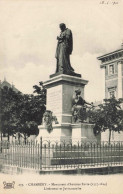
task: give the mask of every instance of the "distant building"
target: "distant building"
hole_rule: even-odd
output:
[[[4,86],[7,86],[8,88],[12,88],[15,92],[19,92],[20,91],[16,88],[15,87],[14,85],[9,83],[4,76],[4,80],[3,83],[2,81],[0,85],[2,89]]]
[[[123,42],[120,49],[119,49],[109,53],[101,56],[97,58],[97,59],[101,61],[101,63],[100,67],[103,68],[105,79],[104,88],[105,95],[104,93],[104,98],[110,98],[113,96],[114,96],[118,99],[119,98],[123,98]],[[123,141],[123,132],[117,133],[119,132],[112,132],[111,141]],[[107,130],[101,134],[101,140],[104,141],[108,141],[109,134],[109,130]],[[123,108],[123,105],[122,106]]]
[[[105,74],[105,98],[109,98],[113,96],[115,96],[117,98],[123,98],[123,44],[122,42],[121,48],[112,52],[109,53],[101,56],[97,58],[97,59],[101,61],[101,63],[100,67],[103,68],[104,68]]]

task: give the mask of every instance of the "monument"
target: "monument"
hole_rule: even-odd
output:
[[[73,46],[73,40],[72,33],[70,29],[66,28],[66,25],[63,23],[62,22],[59,26],[61,30],[60,36],[57,36],[57,40],[58,40],[57,44],[56,53],[55,57],[57,62],[56,67],[56,73],[52,75],[50,75],[51,78],[57,75],[63,74],[70,75],[74,76],[81,77],[81,74],[78,74],[74,72],[74,70],[71,65],[70,60],[70,55],[72,54]]]
[[[44,82],[44,86],[45,86],[47,90],[46,108],[45,121],[47,117],[47,119],[50,119],[45,122],[43,122],[43,124],[39,126],[39,136],[37,137],[43,137],[43,139],[48,139],[48,136],[51,140],[54,139],[60,141],[64,141],[62,140],[68,141],[72,139],[76,139],[82,141],[88,140],[90,139],[95,140],[95,138],[93,132],[93,125],[88,123],[75,122],[75,120],[73,123],[73,99],[75,95],[75,91],[79,91],[80,94],[81,92],[81,100],[84,99],[84,93],[84,88],[88,81],[81,78],[81,74],[76,73],[71,65],[70,58],[70,54],[71,56],[73,48],[73,44],[72,31],[69,29],[65,27],[67,26],[63,23],[59,25],[61,31],[60,36],[57,36],[57,41],[56,56],[55,54],[56,60],[56,71],[54,74],[50,75],[50,79]],[[46,130],[46,122],[49,123],[48,126],[49,125],[52,130]],[[57,117],[57,122],[53,122],[54,115],[56,119]],[[53,127],[49,124],[52,122],[53,126]],[[86,102],[83,100],[84,104]]]

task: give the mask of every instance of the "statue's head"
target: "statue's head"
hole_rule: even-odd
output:
[[[63,31],[66,29],[66,25],[63,23],[62,22],[59,26],[62,32]]]
[[[81,95],[81,91],[82,90],[79,89],[75,90],[76,95]]]

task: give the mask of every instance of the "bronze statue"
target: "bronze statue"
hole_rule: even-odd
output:
[[[59,26],[61,30],[60,36],[57,36],[58,43],[57,44],[56,53],[55,58],[56,56],[57,62],[56,73],[60,72],[61,73],[71,75],[75,75],[74,70],[71,66],[70,61],[70,55],[72,54],[73,46],[73,42],[72,33],[70,29],[66,28],[66,25],[63,23],[62,22]]]
[[[76,121],[81,122],[86,122],[87,117],[86,112],[86,108],[87,108],[86,104],[90,105],[94,105],[91,103],[91,104],[87,102],[81,97],[81,93],[80,89],[76,89],[78,90],[75,90],[76,95],[74,99],[73,97],[72,106],[72,114],[73,122],[78,122]]]

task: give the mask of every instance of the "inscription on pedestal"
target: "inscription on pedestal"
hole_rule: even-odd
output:
[[[52,113],[61,113],[62,111],[62,86],[60,86],[62,85],[58,86],[48,89],[47,94],[47,110],[50,110],[54,112]]]

